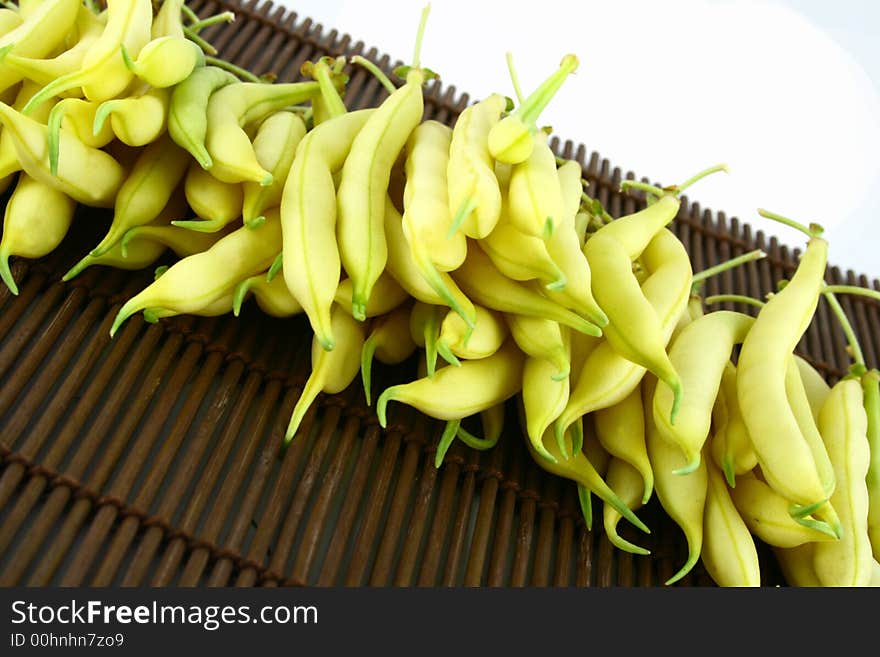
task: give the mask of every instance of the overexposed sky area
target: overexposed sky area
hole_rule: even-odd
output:
[[[880,3],[873,0],[665,0],[618,0],[613,2],[545,0],[522,4],[507,0],[433,0],[422,49],[422,63],[475,99],[494,91],[514,96],[504,54],[511,51],[522,89],[527,93],[556,68],[563,54],[576,53],[581,63],[540,118],[562,138],[581,143],[623,169],[662,184],[675,183],[712,164],[726,162],[732,174],[717,174],[690,189],[689,197],[703,206],[738,218],[792,246],[802,246],[803,236],[756,215],[760,206],[805,222],[824,224],[830,244],[830,264],[880,279],[880,49]],[[278,3],[403,62],[410,59],[423,3],[386,0],[282,0]]]

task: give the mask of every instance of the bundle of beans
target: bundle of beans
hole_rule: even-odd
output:
[[[808,246],[794,276],[752,314],[709,309],[700,292],[703,279],[764,254],[756,251],[704,272],[693,272],[687,251],[668,226],[679,213],[681,192],[724,165],[711,167],[680,184],[662,188],[631,180],[623,184],[648,198],[645,209],[613,220],[586,192],[579,162],[557,158],[538,119],[579,62],[572,53],[528,95],[522,94],[509,59],[516,101],[496,92],[468,106],[451,126],[424,118],[424,84],[436,75],[418,61],[428,9],[423,10],[412,63],[395,71],[399,86],[369,61],[321,58],[303,65],[301,81],[282,83],[252,75],[225,61],[197,34],[205,25],[234,18],[229,12],[199,20],[181,0],[108,0],[102,9],[80,0],[33,0],[0,10],[0,177],[11,190],[0,243],[0,275],[14,293],[9,257],[40,258],[55,249],[69,232],[77,205],[113,210],[105,237],[64,276],[69,280],[91,265],[143,270],[171,250],[177,258],[119,310],[110,334],[136,312],[153,322],[178,314],[237,315],[248,298],[275,318],[305,315],[313,332],[311,374],[292,413],[283,447],[296,437],[303,417],[321,393],[339,393],[360,377],[370,405],[372,363],[418,362],[412,380],[382,389],[375,410],[384,427],[389,402],[405,403],[446,424],[435,456],[438,467],[456,438],[474,449],[491,449],[502,435],[506,403],[516,403],[528,449],[540,467],[576,483],[589,527],[594,495],[604,504],[603,527],[622,551],[648,552],[617,533],[620,518],[648,532],[635,512],[654,496],[687,537],[689,558],[669,584],[688,573],[700,559],[719,586],[760,585],[756,538],[772,545],[791,584],[856,585],[876,584],[880,543],[880,378],[868,368],[834,294],[872,291],[824,285],[827,245],[818,226],[803,227]],[[824,294],[851,338],[852,372],[832,386],[794,351]],[[366,66],[389,92],[375,107],[349,112],[342,99],[349,63]],[[798,223],[765,211],[764,215],[798,227]]]

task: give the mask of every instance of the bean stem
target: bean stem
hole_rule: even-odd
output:
[[[205,28],[222,22],[231,23],[235,21],[235,14],[231,11],[225,11],[194,22],[187,27],[197,33]]]
[[[676,194],[679,194],[700,180],[716,172],[722,172],[729,173],[729,166],[723,163],[708,168],[696,174],[687,180],[685,182],[675,186]]]
[[[839,285],[826,285],[824,289],[825,292],[835,294],[841,293],[848,294],[852,294],[869,298],[880,301],[880,291],[870,289],[858,286],[841,284]]]
[[[245,69],[223,59],[211,56],[206,56],[205,59],[206,63],[226,70],[232,73],[241,79],[252,82],[263,83],[266,81]]]
[[[347,109],[341,95],[337,89],[332,76],[340,74],[334,72],[339,62],[334,61],[332,67],[327,58],[322,58],[317,63],[313,63],[311,67],[303,67],[319,84],[322,98],[326,106],[329,117],[337,117],[346,114]]]
[[[658,197],[663,195],[665,193],[663,189],[651,184],[639,181],[631,180],[623,180],[620,185],[619,191],[624,192],[630,189],[635,189],[640,190]]]
[[[815,237],[820,237],[824,231],[823,227],[817,224],[813,223],[808,226],[797,221],[759,207],[758,214],[763,217],[777,222],[795,229],[801,232],[810,238]]]
[[[183,3],[181,8],[182,12],[190,22],[192,24],[197,23],[201,20],[194,10],[185,3]]]
[[[865,358],[856,334],[850,321],[837,298],[833,292],[828,292],[827,286],[823,289],[823,293],[834,314],[838,320],[846,338],[849,348],[851,357],[856,365],[865,366]]]
[[[632,180],[625,180],[621,182],[620,187],[621,192],[631,189],[637,189],[659,198],[664,195],[672,193],[677,196],[697,182],[714,173],[723,172],[729,173],[729,167],[722,163],[707,168],[694,175],[681,184],[676,185],[664,189],[648,183]]]
[[[745,304],[760,308],[764,306],[765,302],[745,295],[729,294],[708,295],[703,301],[707,304],[712,304],[728,302]]]
[[[482,438],[478,437],[466,430],[463,426],[459,426],[457,433],[458,438],[469,447],[481,451],[485,451],[494,447],[497,443],[501,435],[497,435],[491,438]]]
[[[577,484],[578,496],[579,503],[586,528],[589,532],[592,528],[592,499],[591,492],[587,487],[582,484]]]
[[[183,28],[185,36],[197,44],[203,51],[207,55],[213,56],[218,54],[216,48],[204,39],[198,35],[196,31],[192,30],[188,25]]]
[[[762,250],[756,249],[696,273],[692,277],[694,291],[698,290],[702,282],[711,277],[740,265],[764,258],[767,254]]]
[[[511,81],[518,104],[522,104],[525,98],[522,92],[517,74],[514,66],[512,53],[508,51],[506,54],[506,61]]]
[[[382,85],[389,93],[395,92],[397,88],[387,75],[373,62],[359,55],[356,55],[351,58],[352,63],[358,64],[369,71]]]
[[[411,67],[415,69],[419,69],[421,64],[420,58],[422,42],[427,21],[430,11],[430,1],[423,9],[421,15],[415,42]]]
[[[282,269],[283,261],[283,252],[276,256],[267,272],[266,277],[266,282],[271,282],[275,277]]]

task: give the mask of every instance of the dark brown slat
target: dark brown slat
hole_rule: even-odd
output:
[[[582,587],[594,586],[591,580],[593,569],[593,539],[594,535],[585,525],[581,524],[577,533],[578,541],[577,566],[575,580],[575,586]]]
[[[70,406],[70,398],[92,367],[106,341],[110,323],[98,324],[97,335],[92,338],[80,355],[74,370],[68,374],[37,420],[33,422],[37,407],[43,402],[43,391],[60,376],[60,372],[68,362],[79,342],[85,339],[84,333],[94,328],[97,319],[96,315],[104,305],[97,296],[83,312],[60,349],[56,351],[49,363],[45,365],[38,381],[33,385],[31,393],[19,401],[14,412],[3,428],[3,434],[9,437],[10,443],[14,442],[16,436],[24,437],[24,441],[17,451],[26,458],[32,458],[50,436],[50,432],[58,421],[60,415]],[[17,485],[24,473],[20,464],[12,464],[0,479],[0,506],[4,506],[8,497],[8,491]],[[64,443],[57,438],[43,461],[46,466],[54,468],[60,459],[59,449]],[[0,554],[4,544],[0,539]],[[31,431],[27,431],[28,424],[32,424]]]
[[[318,586],[338,584],[344,560],[351,538],[354,534],[360,508],[363,502],[365,489],[373,462],[379,452],[378,446],[381,434],[377,424],[369,424],[361,443],[360,450],[356,457],[356,465],[348,481],[348,488],[345,494],[344,502],[336,521],[331,539],[317,581]],[[396,441],[400,440],[401,425],[395,416],[391,415],[391,420],[386,433],[395,435]],[[403,406],[408,410],[412,410],[409,406]]]
[[[226,455],[231,453],[232,442],[240,431],[248,408],[255,400],[260,382],[259,374],[251,372],[244,384],[242,391],[224,425],[224,429],[210,460],[204,470],[203,477],[196,486],[188,507],[177,525],[180,532],[184,534],[193,534],[199,517],[209,501],[208,493],[212,490],[221,472]],[[170,586],[177,574],[187,546],[187,541],[181,536],[175,536],[169,542],[161,558],[151,581],[151,586]],[[139,585],[143,581],[144,573],[137,565],[151,561],[163,533],[159,527],[150,527],[147,532],[134,556],[132,564],[121,584],[125,586]],[[222,489],[220,495],[226,490],[237,488],[238,481],[233,474],[223,481],[229,486]],[[238,461],[239,465],[249,465],[250,459]],[[246,445],[256,445],[256,441],[247,441]],[[215,516],[221,519],[226,514]]]
[[[180,442],[184,438],[189,424],[196,415],[212,380],[217,374],[224,359],[224,351],[214,350],[208,354],[204,364],[200,367],[185,404],[181,409],[145,481],[139,487],[137,495],[131,504],[137,508],[149,509],[164,478],[171,468],[171,462],[177,455],[181,443],[171,440],[177,438]],[[169,495],[160,503],[149,527],[170,523],[172,510],[179,502],[180,491],[184,490],[191,479],[217,419],[216,413],[223,410],[216,408],[205,416],[195,439],[190,443],[189,449],[177,459],[184,465],[176,472],[174,480],[169,483]],[[110,542],[110,547],[92,581],[90,586],[107,586],[112,583],[118,567],[135,535],[141,528],[142,519],[132,516],[124,518]],[[230,322],[225,328],[225,334],[218,339],[220,345],[229,339],[227,335],[238,328]]]
[[[402,434],[396,431],[386,433],[381,456],[376,468],[375,477],[371,482],[372,490],[367,503],[366,512],[353,549],[353,558],[348,565],[344,581],[345,586],[358,586],[366,584],[365,580],[370,574],[368,570],[373,562],[373,546],[380,528],[388,494],[391,488],[395,467],[395,461],[403,446],[408,445],[409,432]],[[415,450],[405,449],[407,456]]]
[[[40,447],[50,436],[49,431],[58,419],[73,392],[81,382],[86,373],[90,371],[105,340],[99,338],[91,341],[89,348],[79,362],[78,373],[67,378],[52,401],[61,400],[61,402],[50,406],[41,415],[28,440],[20,449],[19,454],[27,459],[32,459]],[[0,554],[2,554],[22,524],[30,513],[48,483],[47,476],[32,476],[19,496],[15,505],[0,529]],[[4,506],[11,492],[21,481],[27,470],[21,462],[12,462],[0,478],[0,506]],[[44,468],[57,469],[70,444],[63,439],[63,435],[56,438],[48,452],[40,461]],[[27,422],[27,417],[34,412],[31,403],[22,403],[19,410],[10,422],[11,426],[16,427],[18,418],[22,417],[22,422]],[[98,334],[102,338],[107,335],[112,320],[109,316],[106,321],[100,324]],[[93,308],[96,301],[88,307]]]
[[[521,450],[514,450],[510,456],[512,459],[506,480],[501,486],[501,495],[494,532],[494,537],[488,569],[486,584],[494,587],[503,586],[507,580],[508,566],[508,556],[513,554],[510,546],[511,532],[514,526],[514,516],[517,506],[521,478],[524,471],[524,461],[525,457]]]
[[[202,353],[203,345],[193,341],[186,348],[175,365],[166,387],[154,409],[154,413],[147,417],[143,431],[138,435],[127,453],[127,457],[106,492],[109,497],[125,500],[134,486],[138,475],[157,439],[170,411],[174,406],[174,399],[193,371],[195,364]],[[117,518],[119,509],[115,504],[105,504],[100,508],[61,582],[65,586],[73,586],[81,584],[99,552],[99,546]],[[164,444],[154,469],[150,471],[136,499],[136,504],[151,496],[164,473],[163,464],[176,453],[176,443],[169,442]],[[133,435],[134,419],[141,415],[130,414],[123,420],[118,437]],[[190,422],[192,415],[180,414],[177,422]],[[169,341],[175,350],[181,345],[173,335]],[[152,398],[153,393],[160,388],[158,381],[146,399]],[[95,488],[102,489],[105,480],[103,474]],[[110,474],[108,466],[103,472]]]
[[[336,451],[332,453],[327,465],[327,470],[320,480],[316,498],[308,510],[308,519],[302,531],[302,542],[295,551],[295,558],[290,571],[296,579],[306,582],[311,582],[310,572],[315,561],[319,556],[319,541],[329,523],[328,515],[344,484],[344,475],[350,459],[356,452],[359,440],[359,431],[363,425],[359,415],[347,418]],[[279,559],[269,566],[275,570],[281,570],[282,566]],[[306,500],[307,496],[298,490],[296,498]],[[306,508],[297,508],[299,515],[305,515]],[[368,428],[364,433],[371,433]]]
[[[420,586],[436,586],[441,567],[444,554],[448,546],[448,534],[453,521],[450,517],[456,508],[455,501],[456,494],[459,484],[464,457],[456,451],[451,450],[447,453],[438,475],[440,481],[436,498],[436,504],[432,520],[427,534],[425,547],[416,584]]]
[[[28,269],[28,276],[21,281],[18,295],[13,295],[5,285],[0,287],[0,292],[4,293],[8,300],[0,313],[0,335],[6,336],[10,334],[11,330],[25,312],[30,310],[32,304],[39,294],[47,280],[48,272],[33,273]],[[6,363],[3,368],[8,368],[9,356],[4,356]],[[1,353],[8,353],[4,349]],[[14,357],[14,353],[9,353]]]
[[[239,550],[249,523],[274,460],[277,443],[271,442],[265,445],[256,460],[252,459],[261,443],[260,439],[278,411],[276,401],[282,397],[283,389],[281,382],[276,379],[269,383],[258,403],[254,419],[245,429],[248,438],[242,442],[232,462],[232,468],[227,477],[228,486],[222,487],[216,499],[208,511],[204,526],[200,528],[199,535],[203,540],[218,541],[224,525],[236,502],[235,494],[240,493],[240,505],[228,535],[223,538],[223,545],[231,554]],[[199,583],[212,555],[209,549],[198,545],[190,554],[179,580],[179,586],[194,586]],[[295,401],[296,391],[292,389],[281,401],[278,422],[287,422]],[[230,569],[233,562],[227,557],[217,558],[215,569]],[[251,475],[248,487],[239,493],[239,489],[248,473]],[[254,471],[249,473],[252,461],[256,463]]]
[[[356,394],[357,386],[351,386],[339,404],[328,408],[325,413],[338,415],[338,419],[328,419],[326,414],[323,423],[327,429],[317,440],[310,454],[293,495],[292,502],[281,531],[273,546],[273,556],[269,566],[270,570],[281,573],[287,572],[285,565],[293,551],[295,538],[304,517],[313,531],[306,531],[303,543],[297,547],[295,565],[291,572],[300,581],[308,581],[309,565],[317,550],[317,540],[320,534],[321,518],[326,513],[339,480],[347,455],[353,447],[354,437],[360,432],[361,424],[359,417],[348,414],[351,398]],[[329,459],[329,471],[323,471],[322,462]],[[313,490],[317,493],[317,499],[310,500]],[[334,435],[337,429],[341,434],[338,441]]]
[[[58,300],[64,292],[64,286],[56,283],[43,291],[35,302],[28,307],[29,313],[11,330],[0,351],[0,375],[6,383],[0,394],[3,412],[8,407],[14,397],[27,380],[26,376],[21,378],[9,376],[9,370],[12,365],[25,351],[25,347],[36,331],[37,326],[56,304]],[[39,357],[39,352],[47,348],[47,343],[35,345],[37,358],[32,357],[29,361],[33,367],[33,362]],[[61,330],[57,324],[55,330]],[[16,372],[22,371],[16,368]]]
[[[460,487],[458,504],[453,518],[447,558],[444,568],[443,578],[439,585],[448,587],[457,586],[461,582],[460,573],[464,562],[468,528],[476,489],[476,474],[478,470],[478,456],[474,450],[468,455],[462,471],[463,482]]]
[[[310,451],[325,433],[324,429],[319,426],[318,437],[313,439],[312,432],[319,406],[313,403],[303,420],[297,435],[284,451],[280,471],[267,498],[265,506],[257,522],[257,529],[245,555],[247,560],[253,564],[264,564],[269,552],[274,546],[274,540],[292,487],[292,483],[300,466],[308,457]],[[255,585],[261,573],[258,568],[249,564],[239,572],[234,584],[239,587]],[[282,437],[289,421],[289,416],[282,421],[280,417],[273,440],[270,444],[274,444],[273,457],[282,444]],[[325,421],[328,432],[333,430],[338,419],[338,409],[331,408]],[[210,580],[212,585],[223,585],[219,570],[215,569]]]
[[[394,491],[389,502],[390,506],[370,577],[370,586],[391,585],[394,574],[396,558],[401,538],[405,539],[404,524],[411,531],[423,531],[423,527],[413,527],[412,523],[407,523],[406,516],[414,494],[416,500],[423,499],[425,492],[415,487],[417,469],[422,456],[422,442],[413,433],[406,437],[405,448]],[[427,470],[428,477],[434,477],[434,472]],[[435,423],[423,422],[422,426],[431,426]]]
[[[171,517],[175,503],[186,501],[186,506],[176,524],[176,530],[185,536],[193,532],[194,526],[218,479],[234,438],[241,427],[249,401],[253,399],[260,384],[260,373],[253,371],[248,372],[249,363],[245,362],[239,352],[227,356],[228,365],[216,396],[204,418],[193,444],[209,445],[210,432],[218,425],[223,427],[198,480],[184,500],[174,500],[172,495],[179,495],[179,490],[186,489],[196,467],[197,459],[186,460],[177,477],[179,483],[169,485],[169,495],[158,508],[157,515],[161,517]],[[154,556],[167,532],[158,524],[152,524],[146,530],[133,556],[132,561],[121,582],[122,586],[135,586],[143,582],[147,565],[152,562]],[[183,538],[175,536],[171,541],[153,579],[154,586],[165,582],[171,568],[176,568],[182,555]],[[247,377],[241,388],[241,396],[236,401],[233,387],[246,373]],[[274,339],[268,339],[263,344],[264,351],[278,345]],[[251,333],[249,343],[256,339],[256,333]],[[231,407],[229,414],[224,416],[226,407]]]
[[[526,466],[526,473],[523,488],[519,493],[517,503],[519,520],[516,530],[509,585],[517,587],[527,586],[530,580],[532,568],[535,537],[535,528],[540,500],[540,483],[544,477],[543,472],[537,467],[533,461],[529,460]]]
[[[118,378],[106,402],[114,409],[118,409],[137,376],[150,350],[158,340],[162,332],[158,325],[148,329],[120,374],[119,363],[124,358],[139,329],[140,320],[134,319],[117,337],[109,356],[91,383],[82,403],[77,406],[60,432],[57,444],[66,445],[73,440],[95,409],[98,401],[116,374]],[[8,573],[9,581],[17,582],[71,496],[73,490],[67,485],[62,484],[53,489],[31,527],[28,541]],[[100,414],[91,430],[65,469],[65,474],[75,480],[82,477],[102,440],[109,432],[115,413]],[[35,582],[48,581],[64,554],[67,544],[56,537],[44,559]],[[151,379],[155,386],[159,385],[161,368],[170,360],[171,354],[165,353],[155,357]],[[104,461],[118,457],[124,442],[117,440],[101,455]],[[45,479],[36,479],[31,481],[38,489],[46,485]],[[86,500],[80,500],[84,506],[90,503]],[[65,525],[65,536],[71,536]],[[7,581],[5,573],[2,581]]]
[[[544,482],[541,501],[538,505],[538,528],[532,568],[531,586],[545,587],[550,585],[550,575],[554,560],[554,538],[558,513],[561,482],[556,477],[547,477]]]
[[[480,481],[479,494],[479,504],[476,515],[473,535],[467,559],[463,583],[467,586],[481,586],[484,580],[484,568],[490,544],[497,498],[501,481],[504,476],[502,468],[504,451],[496,448],[485,458],[486,466]]]
[[[574,586],[576,570],[574,566],[576,555],[577,535],[582,521],[574,484],[565,484],[559,492],[560,504],[560,510],[558,516],[557,551],[553,586]]]

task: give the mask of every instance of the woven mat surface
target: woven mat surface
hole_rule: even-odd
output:
[[[178,317],[147,325],[138,314],[111,341],[108,328],[121,304],[147,284],[153,274],[94,267],[67,284],[60,276],[100,238],[110,221],[106,212],[80,210],[75,229],[55,253],[39,261],[16,260],[12,269],[22,291],[17,297],[0,288],[0,585],[342,586],[658,586],[679,569],[687,553],[683,535],[654,500],[638,513],[653,531],[646,536],[621,523],[621,535],[651,550],[651,556],[635,556],[613,548],[601,528],[601,505],[595,503],[593,531],[585,529],[573,483],[546,474],[530,460],[513,408],[498,447],[482,453],[454,443],[442,467],[435,470],[432,459],[442,425],[395,403],[388,429],[380,428],[358,382],[341,394],[320,397],[305,419],[303,435],[282,455],[278,451],[290,413],[308,376],[311,332],[304,318],[276,320],[246,305],[240,317]],[[297,79],[300,64],[323,54],[365,55],[387,70],[397,63],[381,52],[270,3],[196,2],[190,4],[202,16],[230,8],[239,16],[234,24],[213,26],[202,33],[225,57],[258,74],[273,71],[281,81]],[[672,227],[690,252],[695,271],[759,247],[768,257],[707,281],[706,294],[733,292],[760,297],[793,271],[800,251],[687,199]],[[553,138],[557,153],[581,161],[592,191],[614,217],[639,209],[641,201],[616,193],[624,172],[582,145]],[[797,350],[834,381],[846,365],[845,339],[824,301]],[[876,302],[843,298],[871,367],[878,364],[880,318]],[[450,123],[471,100],[452,86],[431,85],[426,90],[426,116]],[[354,68],[345,101],[350,109],[379,103],[386,93],[364,70]],[[880,288],[878,282],[829,266],[828,281]],[[765,585],[783,583],[772,554],[761,545]],[[377,370],[378,386],[408,376],[412,363]],[[714,586],[700,565],[676,585]],[[749,307],[726,304],[721,307],[753,313]]]

